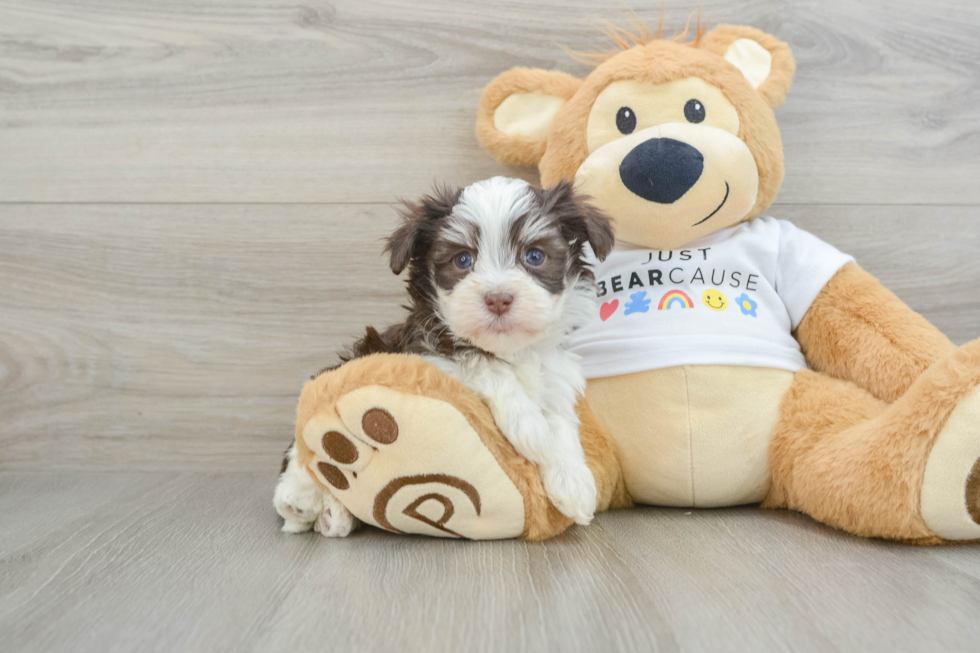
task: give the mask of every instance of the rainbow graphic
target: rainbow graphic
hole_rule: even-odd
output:
[[[693,303],[690,297],[682,291],[674,289],[670,291],[663,296],[658,305],[658,310],[668,310],[676,307],[681,308],[693,308]]]

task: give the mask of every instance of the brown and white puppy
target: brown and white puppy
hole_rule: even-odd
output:
[[[538,465],[545,491],[558,510],[581,524],[589,524],[595,512],[596,484],[587,466],[578,435],[579,420],[574,408],[586,385],[576,357],[565,348],[571,332],[589,319],[595,308],[594,278],[586,260],[589,248],[600,262],[610,251],[615,240],[608,219],[563,182],[550,189],[536,190],[522,180],[497,177],[460,189],[441,189],[405,207],[400,225],[385,246],[394,274],[408,269],[409,314],[405,322],[380,333],[371,329],[341,361],[380,352],[417,354],[468,386],[488,404],[500,429],[520,454]],[[318,518],[317,530],[326,535],[347,535],[355,522],[330,494],[310,493],[312,481],[294,462],[290,450],[276,495],[276,507],[285,520],[284,531],[307,530]]]

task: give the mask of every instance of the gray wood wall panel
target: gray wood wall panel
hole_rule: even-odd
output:
[[[388,324],[400,315],[401,283],[386,271],[378,242],[393,225],[395,196],[414,197],[437,179],[463,184],[501,171],[533,178],[531,170],[504,169],[478,148],[472,133],[480,86],[505,68],[522,64],[584,72],[556,44],[603,49],[608,41],[594,30],[594,18],[626,19],[621,7],[600,16],[594,3],[468,2],[318,2],[297,6],[249,0],[157,3],[99,0],[66,3],[0,1],[0,444],[0,468],[209,469],[218,461],[228,469],[265,469],[290,433],[293,403],[303,381],[368,324]],[[779,110],[787,152],[787,181],[773,214],[791,219],[849,252],[959,343],[979,335],[980,176],[977,105],[980,47],[968,25],[980,23],[980,8],[972,2],[893,4],[829,2],[738,2],[705,3],[714,22],[750,22],[791,42],[799,62],[798,81],[787,105]],[[666,8],[667,32],[679,29],[687,15],[686,5]],[[660,6],[638,3],[639,15],[656,23]]]
[[[217,0],[132,3],[128,0],[82,0],[66,4],[37,0],[3,0],[0,13],[0,201],[113,201],[208,202],[389,201],[394,195],[413,195],[436,178],[464,184],[502,171],[474,141],[474,116],[480,89],[497,73],[516,65],[557,68],[582,76],[590,70],[568,58],[557,44],[580,49],[607,49],[608,39],[594,30],[594,19],[608,18],[625,24],[625,6],[585,0],[530,3],[519,0],[399,0],[280,3],[263,0]],[[977,161],[980,154],[980,43],[976,38],[980,6],[975,0],[901,1],[800,0],[795,2],[709,1],[699,4],[714,23],[745,23],[773,32],[793,47],[800,68],[787,104],[779,110],[789,165],[781,201],[789,203],[978,204]],[[695,3],[667,3],[667,34],[678,31]],[[647,22],[657,23],[661,2],[629,2]]]
[[[272,469],[291,432],[296,395],[308,375],[335,361],[334,353],[370,325],[384,326],[399,320],[405,290],[381,257],[381,240],[395,223],[395,208],[385,205],[42,205],[0,206],[0,306],[0,448],[0,469],[98,468],[103,469]],[[915,309],[960,343],[980,335],[980,230],[975,228],[977,208],[954,206],[777,206],[771,211],[824,238],[849,253]]]

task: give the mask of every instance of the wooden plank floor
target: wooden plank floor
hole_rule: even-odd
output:
[[[532,170],[499,166],[475,143],[474,118],[480,90],[494,75],[517,64],[589,73],[558,48],[606,49],[593,19],[625,20],[624,9],[594,0],[314,0],[293,4],[261,0],[0,0],[0,651],[759,651],[980,651],[980,548],[917,549],[846,536],[799,515],[746,508],[694,511],[644,508],[605,515],[546,544],[438,542],[365,530],[346,541],[280,535],[270,501],[279,454],[290,436],[297,392],[305,379],[366,325],[397,320],[402,288],[380,259],[380,240],[394,223],[393,200],[425,192],[434,180],[463,184],[500,173],[536,180]],[[850,0],[710,0],[666,5],[666,31],[678,30],[697,5],[716,23],[751,23],[789,42],[799,63],[793,90],[777,113],[786,150],[787,178],[771,215],[791,220],[848,252],[959,344],[980,336],[980,4],[974,0],[854,2]],[[635,0],[627,4],[655,24],[662,2]]]
[[[4,651],[185,651],[636,651],[975,651],[980,637],[980,548],[923,549],[860,539],[825,528],[800,515],[747,508],[693,511],[648,508],[602,514],[590,528],[577,527],[547,543],[437,541],[364,529],[346,540],[329,541],[315,534],[283,535],[269,506],[272,479],[262,473],[5,473],[0,479],[0,637]]]

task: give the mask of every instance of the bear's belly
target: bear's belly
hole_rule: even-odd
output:
[[[586,391],[588,402],[599,421],[608,429],[615,443],[629,493],[636,502],[666,506],[713,507],[759,502],[765,497],[769,483],[768,457],[771,435],[777,420],[780,401],[792,382],[794,372],[767,368],[720,366],[683,366],[589,380]]]

